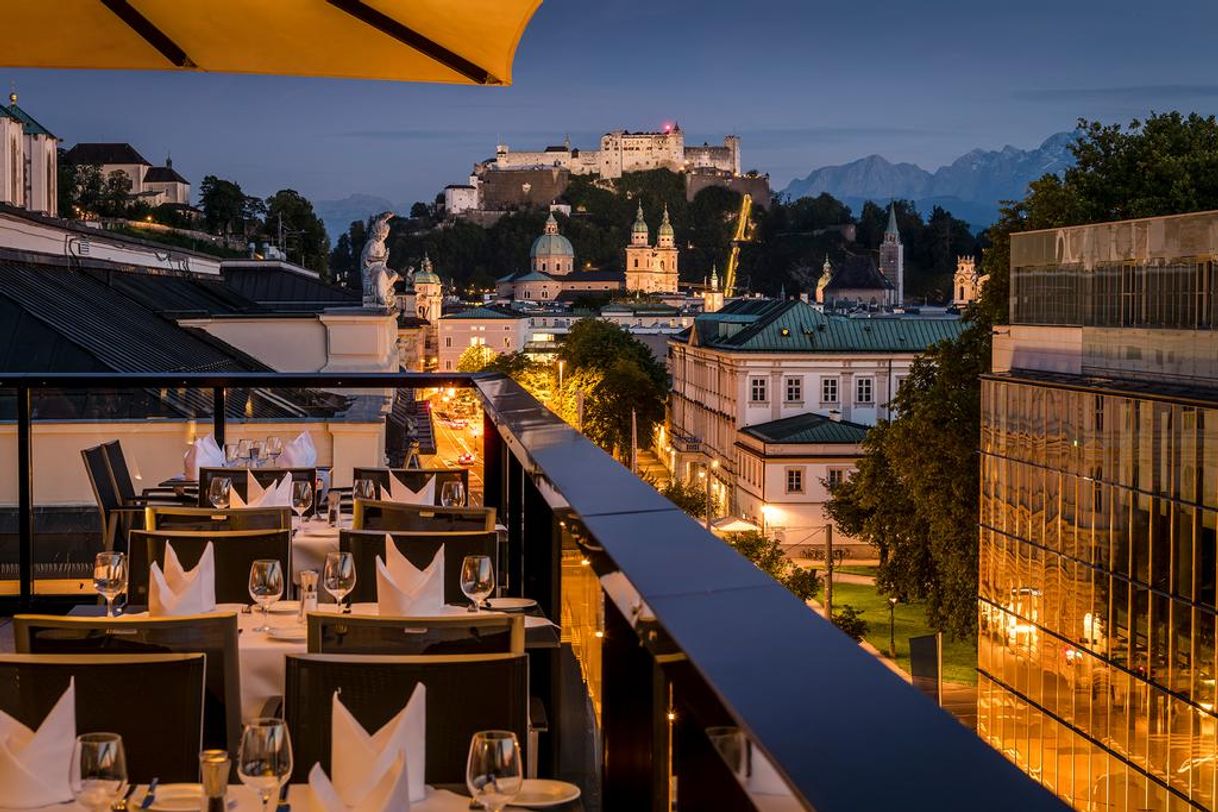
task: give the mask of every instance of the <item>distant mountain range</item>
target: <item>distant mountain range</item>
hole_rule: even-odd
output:
[[[339,235],[347,231],[352,221],[365,220],[372,215],[395,209],[394,204],[383,198],[371,195],[357,193],[339,200],[322,200],[314,202],[314,209],[318,216],[324,223],[332,245],[337,241]],[[407,211],[399,211],[401,215]]]
[[[1075,163],[1069,148],[1076,138],[1075,132],[1062,132],[1050,136],[1036,149],[1024,150],[1007,145],[1000,150],[975,149],[933,172],[909,163],[892,163],[879,155],[873,155],[842,165],[817,168],[804,178],[793,180],[781,193],[793,199],[827,192],[851,206],[857,215],[866,200],[884,203],[893,198],[912,199],[924,215],[936,204],[978,228],[992,224],[997,217],[999,201],[1023,198],[1029,182],[1049,173],[1060,173]]]

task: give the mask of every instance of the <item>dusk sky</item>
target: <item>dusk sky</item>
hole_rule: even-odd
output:
[[[0,81],[15,83],[24,107],[70,145],[79,141],[129,141],[155,164],[172,152],[176,167],[196,185],[205,173],[232,178],[256,195],[291,186],[318,200],[373,193],[401,206],[434,196],[446,183],[463,183],[474,161],[492,156],[497,139],[519,149],[539,148],[569,135],[576,146],[593,147],[599,134],[613,128],[652,129],[678,120],[691,144],[719,140],[726,131],[741,134],[745,168],[769,172],[776,190],[813,168],[875,154],[933,169],[972,148],[1031,147],[1083,116],[1124,122],[1153,110],[1213,112],[1218,108],[1218,56],[1213,46],[1218,2],[1193,0],[1150,5],[1119,0],[1027,0],[1019,4],[950,0],[834,4],[802,0],[723,2],[719,0],[546,0],[526,32],[515,60],[514,86],[507,89],[223,75],[0,70]]]

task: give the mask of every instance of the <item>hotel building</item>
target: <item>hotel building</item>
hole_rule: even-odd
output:
[[[1218,718],[1214,714],[1218,483],[1218,211],[1030,232],[1012,236],[1010,322],[994,335],[993,372],[982,381],[978,733],[1074,808],[1091,810],[1215,809]]]

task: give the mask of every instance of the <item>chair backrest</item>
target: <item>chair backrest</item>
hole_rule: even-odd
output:
[[[426,686],[426,759],[425,780],[429,785],[464,782],[469,743],[473,733],[490,728],[515,731],[523,749],[527,737],[528,676],[526,654],[426,656],[362,656],[315,654],[288,654],[286,659],[285,714],[293,742],[294,760],[293,783],[304,783],[314,762],[330,770],[332,696],[340,690],[342,703],[369,733],[375,733],[405,706],[418,683]]]
[[[308,617],[308,649],[310,653],[334,654],[425,655],[524,653],[524,619],[523,615],[477,614],[431,617],[394,617],[325,613],[311,613]]]
[[[112,525],[112,511],[122,505],[106,463],[104,450],[100,446],[81,449],[82,458],[96,502],[100,521],[103,544],[106,549],[111,549],[115,542],[115,529]]]
[[[170,542],[183,568],[190,569],[196,565],[208,543],[213,543],[215,570],[215,596],[217,603],[250,603],[248,588],[250,567],[258,559],[276,559],[280,561],[286,583],[290,576],[290,530],[272,530],[215,532],[167,531],[132,531],[130,536],[128,596],[130,604],[147,605],[149,567],[154,561],[164,567],[165,545]]]
[[[115,732],[123,737],[129,780],[135,783],[146,783],[156,776],[164,783],[197,782],[205,664],[204,654],[90,656],[0,655],[0,709],[34,730],[39,726],[74,679],[76,725],[78,732]]]
[[[217,477],[228,477],[231,481],[233,490],[237,492],[243,500],[247,499],[249,477],[253,477],[264,489],[279,482],[285,475],[290,475],[293,481],[306,481],[312,483],[316,489],[318,479],[316,468],[260,468],[252,469],[199,467],[199,486],[198,497],[200,507],[210,507],[209,492],[211,480]],[[312,508],[304,515],[314,516],[319,508],[317,495],[315,491]]]
[[[374,467],[355,467],[353,475],[353,482],[362,479],[371,479],[382,489],[389,488],[389,478],[391,474],[408,487],[417,491],[426,485],[429,479],[436,478],[434,505],[441,505],[443,484],[447,482],[458,482],[462,484],[465,497],[464,505],[468,505],[469,493],[469,473],[467,469],[417,469]]]
[[[120,441],[116,439],[101,445],[114,484],[119,498],[124,505],[132,504],[138,495],[135,489]]]
[[[290,508],[282,507],[231,508],[227,509],[167,506],[148,506],[145,511],[145,528],[149,530],[178,531],[220,531],[292,529],[292,513]]]
[[[451,508],[417,505],[377,500],[366,500],[357,498],[353,500],[353,530],[406,531],[422,532],[431,531],[446,532],[463,531],[490,531],[495,529],[496,514],[494,508]]]
[[[446,603],[463,604],[468,602],[460,587],[460,568],[465,555],[488,555],[495,561],[497,573],[498,536],[495,531],[480,530],[471,532],[390,532],[398,550],[415,566],[421,569],[429,565],[440,548],[445,549],[444,598]],[[385,531],[340,530],[339,549],[353,553],[356,575],[356,584],[349,599],[353,602],[376,601],[376,576],[375,561],[378,556],[385,558]]]
[[[93,617],[18,615],[13,618],[15,645],[17,653],[40,655],[134,655],[201,653],[207,655],[203,712],[203,744],[205,748],[227,749],[235,753],[240,741],[242,723],[237,618],[235,614],[210,614],[165,618],[124,618],[117,620]],[[109,687],[113,692],[122,693],[123,683],[117,682]],[[197,780],[197,760],[193,771],[187,780]]]

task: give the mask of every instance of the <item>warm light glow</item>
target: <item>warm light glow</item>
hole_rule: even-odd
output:
[[[761,514],[768,520],[772,518],[778,510],[774,506],[767,504],[763,504],[761,507]]]
[[[674,711],[669,711],[667,715],[667,719],[671,722],[676,720],[676,715]]]
[[[604,632],[600,630],[597,630],[594,636],[597,638],[603,638],[604,636]]]
[[[581,566],[586,566],[590,565],[590,560],[586,558],[582,558],[580,562]]]
[[[719,464],[718,460],[713,460],[710,464],[711,468],[713,469],[717,469],[719,468]]]

